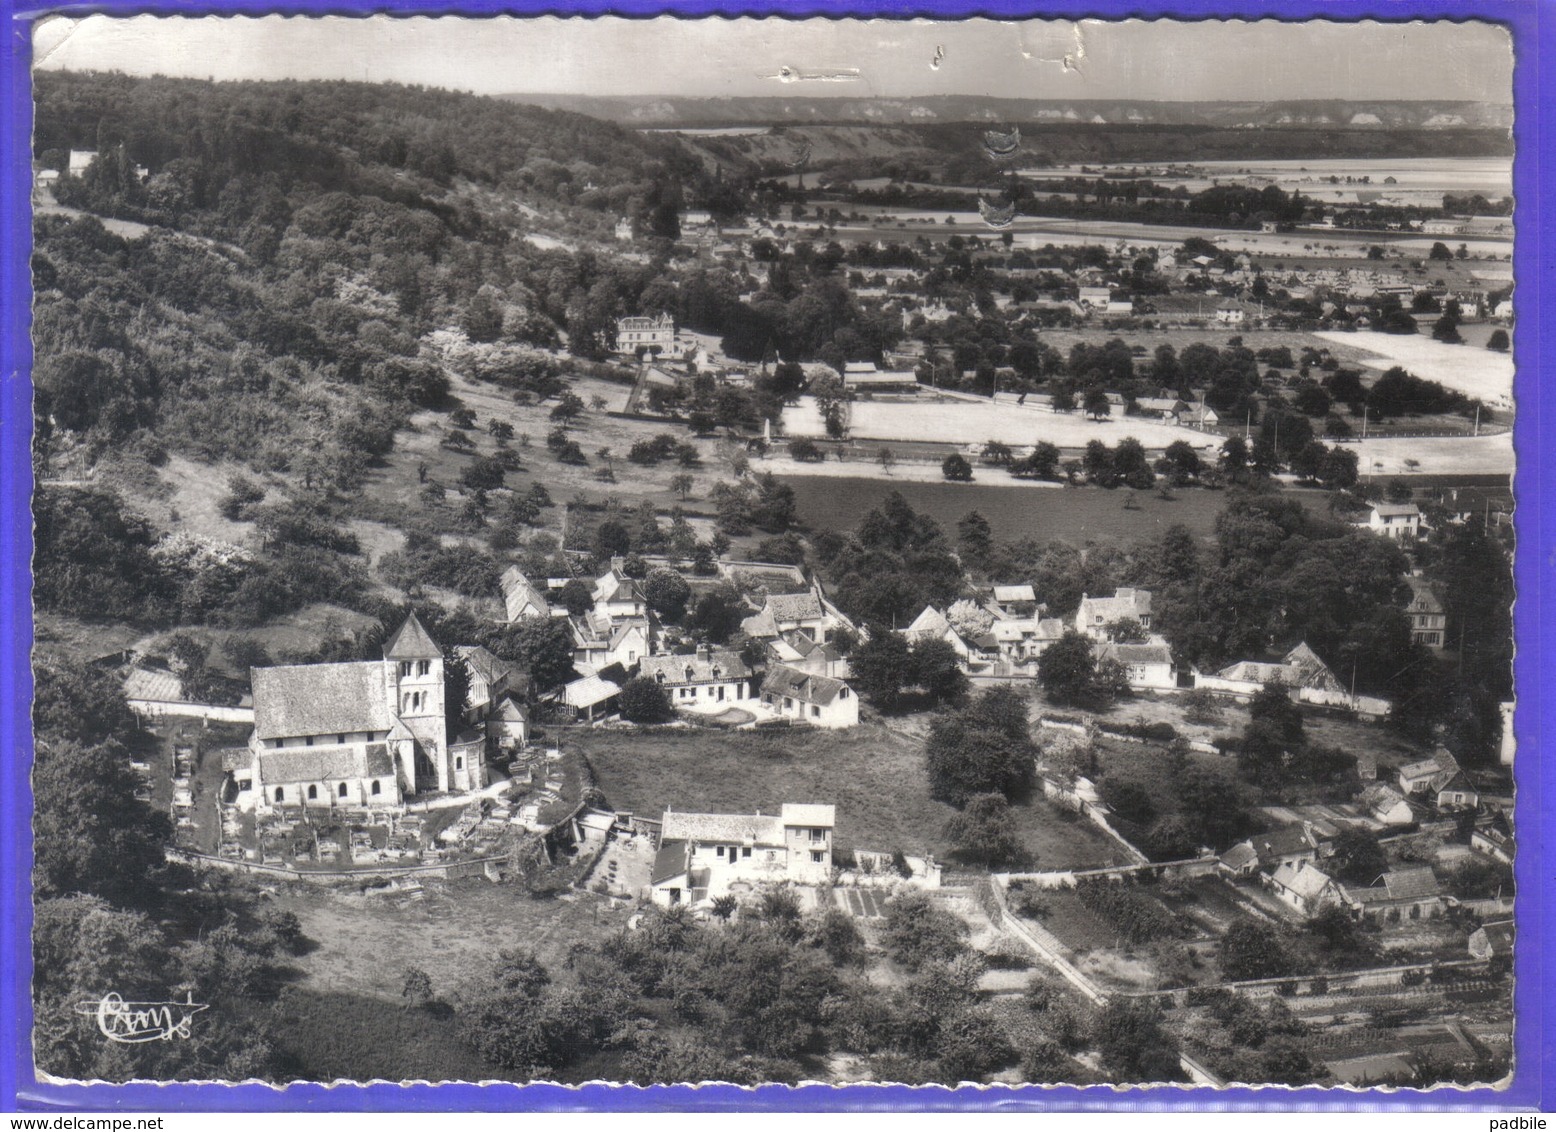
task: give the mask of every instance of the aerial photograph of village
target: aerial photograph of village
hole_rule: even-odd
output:
[[[1512,1072],[1514,915],[1512,58],[1506,30],[1487,24],[491,19],[96,17],[37,24],[33,81],[33,1055],[40,1080],[1313,1086],[1377,1089],[1506,1084]],[[133,1035],[123,1003],[182,1006],[179,1024]]]

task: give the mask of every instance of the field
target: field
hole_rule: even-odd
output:
[[[666,809],[696,812],[776,812],[784,802],[826,802],[836,804],[839,846],[944,857],[952,848],[942,832],[954,809],[929,797],[920,741],[874,722],[843,732],[715,733],[688,730],[630,731],[575,729],[561,736],[561,743],[588,756],[611,808],[657,819]],[[1042,868],[1088,867],[1123,862],[1120,852],[1094,828],[1038,799],[1015,808],[1023,840]]]
[[[1133,508],[1125,509],[1130,492],[1089,487],[1037,491],[1026,485],[1012,482],[1001,472],[990,470],[983,473],[991,482],[960,484],[942,482],[910,482],[902,478],[858,478],[834,475],[803,475],[786,479],[795,491],[800,520],[814,529],[850,529],[891,491],[899,491],[915,509],[928,513],[949,533],[954,532],[959,519],[974,509],[981,513],[1003,540],[1027,536],[1039,539],[1102,540],[1125,544],[1155,538],[1173,524],[1183,524],[1202,538],[1211,538],[1215,518],[1225,505],[1225,493],[1207,490],[1181,490],[1168,501],[1151,492],[1133,492]],[[1320,493],[1292,489],[1288,494],[1321,508]]]
[[[1114,416],[1095,421],[1081,412],[1057,413],[1045,406],[986,401],[940,400],[920,396],[915,402],[856,402],[851,407],[850,434],[861,440],[901,440],[946,442],[980,446],[993,439],[1015,446],[1029,446],[1042,439],[1065,449],[1080,449],[1095,438],[1112,445],[1125,437],[1136,437],[1147,449],[1159,450],[1180,439],[1199,447],[1220,444],[1220,438],[1152,420]],[[814,437],[827,434],[814,400],[808,397],[784,411],[783,424],[786,435]]]
[[[1464,345],[1448,345],[1422,335],[1395,335],[1372,331],[1340,332],[1316,332],[1316,338],[1361,352],[1363,364],[1380,371],[1399,365],[1421,378],[1437,382],[1495,407],[1511,407],[1514,373],[1512,355]]]

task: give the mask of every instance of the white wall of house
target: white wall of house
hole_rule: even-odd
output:
[[[769,693],[763,693],[762,701],[779,715],[816,726],[833,729],[857,726],[859,719],[859,708],[857,696],[849,689],[845,689],[829,704],[814,704],[792,697]]]
[[[663,685],[674,706],[702,706],[713,703],[731,702],[750,698],[750,689],[747,680],[740,680],[680,685],[667,682]]]

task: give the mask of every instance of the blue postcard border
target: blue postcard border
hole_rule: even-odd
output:
[[[345,2],[325,0],[226,0],[34,4],[0,0],[5,22],[0,71],[0,1106],[11,1111],[565,1111],[1110,1110],[1538,1110],[1546,1107],[1555,1052],[1545,1042],[1552,998],[1544,973],[1553,924],[1547,893],[1556,816],[1547,807],[1543,748],[1556,734],[1540,690],[1556,659],[1556,627],[1546,623],[1543,587],[1556,569],[1549,517],[1556,502],[1556,463],[1549,455],[1539,363],[1553,314],[1543,301],[1541,264],[1556,263],[1556,230],[1546,227],[1546,170],[1556,151],[1544,128],[1545,105],[1556,106],[1556,87],[1540,64],[1556,57],[1552,0],[1154,0],[1096,0],[1039,7],[1014,0],[820,3],[815,0],[568,0],[550,3],[485,0]],[[116,14],[470,15],[719,15],[1050,18],[1489,20],[1510,28],[1514,43],[1516,241],[1514,259],[1520,317],[1514,336],[1517,472],[1516,641],[1519,949],[1516,958],[1514,1081],[1504,1090],[1403,1090],[1386,1094],[1317,1089],[912,1088],[887,1086],[653,1087],[514,1085],[356,1085],[58,1084],[35,1082],[30,1045],[30,705],[31,412],[29,323],[31,27],[43,14]]]

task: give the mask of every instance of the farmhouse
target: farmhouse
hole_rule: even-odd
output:
[[[1066,627],[1063,621],[1056,618],[1001,618],[992,624],[990,630],[1001,658],[1011,664],[1024,664],[1037,660],[1048,646],[1062,638]]]
[[[591,593],[596,614],[614,621],[626,618],[644,618],[647,613],[646,599],[636,583],[622,573],[614,563],[612,567],[596,580]]]
[[[1374,820],[1386,826],[1407,825],[1415,820],[1414,813],[1406,799],[1385,782],[1373,782],[1364,788],[1357,799],[1357,804]]]
[[[1419,508],[1413,503],[1401,504],[1379,503],[1373,505],[1363,525],[1376,533],[1395,539],[1415,539],[1419,537],[1421,518]]]
[[[668,314],[661,314],[657,316],[630,316],[619,319],[617,323],[616,348],[619,353],[634,353],[639,351],[665,353],[673,349],[676,335],[674,319]]]
[[[422,792],[478,789],[484,786],[484,744],[478,739],[449,743],[453,731],[444,706],[444,655],[412,613],[384,646],[382,661],[251,668],[255,723],[249,746],[252,756],[252,782],[259,806],[398,805],[404,796]]]
[[[763,705],[780,717],[804,722],[820,727],[832,729],[856,726],[859,721],[859,705],[857,697],[844,681],[830,677],[817,675],[782,665],[776,665],[769,669],[761,685],[760,696]]]
[[[1126,682],[1131,689],[1172,689],[1176,687],[1176,675],[1170,648],[1162,637],[1154,637],[1146,643],[1121,643],[1109,641],[1102,644],[1096,653],[1098,661],[1113,661],[1123,666]]]
[[[1479,805],[1479,793],[1462,771],[1453,776],[1448,782],[1437,788],[1436,799],[1438,808],[1442,810],[1473,810]]]
[[[760,610],[742,622],[742,631],[751,637],[764,640],[776,638],[789,639],[793,633],[802,632],[813,642],[824,644],[840,629],[853,630],[852,622],[821,594],[818,588],[800,594],[769,594]]]
[[[1308,862],[1300,860],[1293,864],[1282,864],[1269,877],[1267,883],[1272,893],[1284,903],[1307,916],[1313,916],[1327,907],[1339,904],[1342,899],[1342,889],[1327,874]]]
[[[1284,865],[1295,865],[1302,862],[1314,865],[1330,844],[1323,841],[1310,821],[1286,825],[1250,838],[1249,843],[1257,855],[1259,868],[1274,869]]]
[[[1407,796],[1435,793],[1451,782],[1461,771],[1453,755],[1445,749],[1439,748],[1432,758],[1401,766],[1396,773],[1400,790]]]
[[[1106,627],[1120,620],[1133,619],[1148,631],[1151,626],[1152,595],[1150,591],[1132,588],[1119,588],[1111,598],[1094,598],[1083,594],[1074,623],[1078,631],[1098,639],[1106,638]]]
[[[700,707],[710,704],[744,700],[752,697],[752,671],[735,651],[715,650],[703,645],[692,655],[645,656],[640,662],[639,674],[663,686],[675,707]]]
[[[1342,886],[1341,891],[1345,902],[1361,919],[1378,924],[1435,918],[1443,912],[1440,886],[1432,869],[1428,865],[1404,869],[1399,869],[1383,874],[1379,883],[1365,887]]]
[[[803,632],[795,631],[787,640],[778,638],[766,643],[767,654],[772,663],[784,665],[812,674],[844,679],[851,673],[847,659],[831,644],[819,644],[813,641]]]
[[[1214,315],[1219,323],[1226,325],[1239,325],[1249,320],[1249,312],[1241,303],[1233,301],[1219,304]]]
[[[685,813],[667,812],[663,815],[659,849],[651,871],[650,898],[657,906],[698,905],[728,893],[734,885],[754,886],[761,883],[823,884],[831,878],[835,806],[785,803],[777,816]]]
[[[1218,857],[1218,868],[1234,879],[1252,877],[1259,871],[1259,856],[1252,842],[1246,840],[1237,844]]]
[[[595,672],[616,663],[628,669],[650,653],[651,631],[647,618],[637,618],[616,622],[606,615],[598,612],[591,612],[569,621],[573,637],[575,666]]]
[[[904,637],[911,645],[937,640],[948,642],[964,664],[971,656],[972,650],[968,643],[955,629],[945,615],[932,606],[927,606],[903,632]]]

